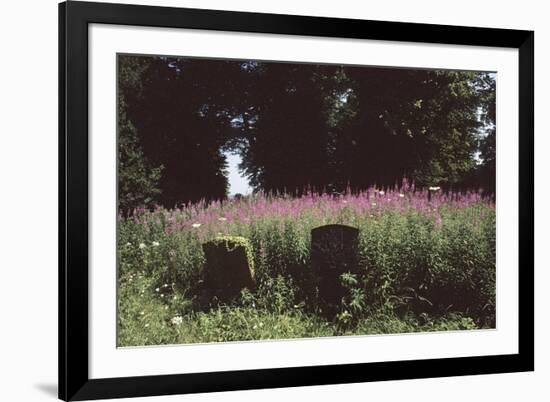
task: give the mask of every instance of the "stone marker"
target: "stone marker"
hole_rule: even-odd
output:
[[[206,260],[204,280],[206,289],[211,296],[215,296],[221,301],[228,301],[239,295],[241,289],[246,287],[251,289],[255,286],[254,275],[252,246],[247,238],[236,236],[222,236],[203,244],[203,249]]]
[[[320,300],[327,315],[335,314],[340,304],[342,298],[346,293],[346,289],[341,285],[340,276],[343,272],[355,272],[358,262],[357,254],[359,229],[353,227],[342,225],[335,224],[318,227],[311,230],[311,258],[312,268],[317,280]]]

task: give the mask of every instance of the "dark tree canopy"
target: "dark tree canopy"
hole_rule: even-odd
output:
[[[246,145],[242,147],[243,169],[253,186],[266,191],[298,193],[307,186],[320,187],[324,186],[329,173],[327,149],[327,129],[322,88],[319,83],[320,75],[331,70],[325,67],[302,65],[290,65],[273,63],[260,66],[257,73],[255,89],[250,99],[255,111],[252,124],[248,123],[243,135]]]
[[[153,200],[168,207],[183,203],[226,198],[228,186],[225,151],[237,152],[242,158],[240,168],[255,190],[299,194],[307,188],[322,191],[360,190],[372,185],[389,186],[399,183],[404,177],[415,181],[418,186],[440,186],[453,189],[478,188],[494,191],[495,171],[495,79],[490,73],[370,67],[125,55],[119,57],[119,193],[122,209],[148,204]]]
[[[117,96],[118,128],[118,192],[119,210],[126,212],[138,207],[149,206],[160,193],[158,186],[162,167],[153,168],[144,154],[135,126],[128,118],[128,97],[132,103],[139,97],[142,89],[141,76],[147,66],[145,62],[137,58],[120,58],[118,66],[118,92]]]

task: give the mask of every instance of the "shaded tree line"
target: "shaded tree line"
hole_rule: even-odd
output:
[[[242,158],[240,168],[255,190],[299,194],[307,188],[319,191],[341,192],[348,188],[355,192],[372,185],[389,186],[400,183],[404,177],[415,181],[418,186],[440,186],[447,189],[481,188],[492,193],[495,187],[495,79],[490,73],[415,69],[184,58],[176,57],[118,55],[119,204],[123,211],[157,202],[169,208],[182,203],[226,198],[228,187],[225,151],[237,152]]]

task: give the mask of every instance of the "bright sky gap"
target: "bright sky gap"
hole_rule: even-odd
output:
[[[227,172],[228,170],[229,191],[229,195],[232,196],[239,193],[245,195],[250,194],[252,191],[247,179],[240,174],[238,167],[239,163],[241,163],[242,159],[240,155],[234,153],[228,152],[223,153],[226,157],[228,165]]]

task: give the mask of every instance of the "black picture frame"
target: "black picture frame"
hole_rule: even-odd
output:
[[[66,400],[79,400],[266,388],[451,376],[528,371],[534,370],[534,83],[534,32],[527,31],[421,24],[251,13],[71,1],[59,4],[59,398]],[[519,286],[519,341],[517,354],[319,366],[99,379],[89,379],[88,322],[88,108],[88,27],[90,23],[179,28],[314,36],[515,48],[519,50],[519,257],[518,264]]]

